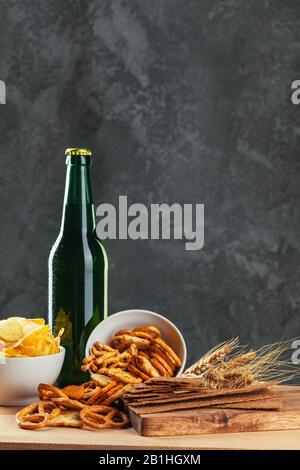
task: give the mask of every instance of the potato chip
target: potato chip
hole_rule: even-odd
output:
[[[29,320],[34,323],[37,323],[39,325],[45,325],[45,320],[42,318],[37,318]]]
[[[0,325],[7,324],[11,323],[12,321],[15,325],[17,323],[22,330],[22,334],[19,338],[19,339],[14,341],[10,341],[6,340],[6,342],[7,346],[16,347],[22,342],[24,341],[24,339],[34,331],[38,330],[39,329],[43,327],[41,325],[21,317],[11,317],[10,319],[4,320],[0,322]]]
[[[22,329],[18,322],[14,320],[9,320],[5,321],[5,320],[0,323],[0,337],[3,341],[11,343],[11,342],[15,342],[22,338],[24,334]]]
[[[0,351],[1,357],[31,357],[55,354],[59,352],[60,348],[60,339],[63,333],[63,328],[55,338],[51,333],[51,329],[49,325],[45,325],[44,319],[27,319],[20,317],[12,317],[6,320],[0,321]]]

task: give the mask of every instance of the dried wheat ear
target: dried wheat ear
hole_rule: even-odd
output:
[[[245,347],[239,344],[239,338],[236,338],[220,344],[210,350],[195,363],[185,370],[182,377],[198,378],[199,382],[199,386],[210,388],[240,388],[258,383],[267,382],[275,382],[280,383],[291,380],[300,375],[299,367],[292,364],[291,359],[292,344],[294,340],[284,341],[265,346],[255,351],[249,350]]]

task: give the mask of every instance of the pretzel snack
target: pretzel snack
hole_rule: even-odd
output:
[[[86,406],[80,402],[76,400],[73,400],[69,398],[63,398],[59,397],[61,398],[53,398],[52,401],[57,405],[64,408],[71,410],[80,410],[84,408]]]
[[[68,386],[63,388],[62,391],[64,393],[68,396],[68,398],[76,400],[80,400],[83,397],[85,393],[85,387],[84,389],[83,385],[70,385]]]
[[[92,405],[99,404],[101,400],[110,390],[115,388],[117,386],[117,382],[112,381],[112,382],[108,384],[108,385],[101,389],[85,403],[87,403],[87,405]]]
[[[107,345],[98,341],[91,346],[90,351],[91,354],[84,359],[82,363],[82,370],[92,372],[91,378],[95,377],[95,381],[102,387],[106,387],[105,377],[117,383],[130,384],[136,384],[147,381],[151,378],[168,377],[174,377],[183,363],[176,353],[161,337],[161,332],[156,326],[150,325],[142,325],[132,329],[124,328],[116,332]],[[86,401],[89,405],[101,403],[101,390],[94,400],[92,392]]]
[[[82,428],[84,425],[83,421],[81,420],[79,411],[69,410],[61,410],[61,413],[57,416],[48,420],[46,424],[47,426],[54,427],[63,427]]]
[[[162,380],[176,375],[182,363],[176,353],[161,337],[161,332],[157,327],[150,325],[144,325],[131,329],[127,328],[117,331],[107,345],[97,340],[91,347],[88,356],[83,359],[81,367],[82,371],[91,373],[90,379],[81,385],[69,385],[61,389],[55,386],[41,383],[38,387],[40,401],[34,403],[17,412],[16,419],[20,428],[34,430],[46,427],[71,427],[75,428],[88,427],[95,429],[106,429],[123,428],[129,424],[128,416],[114,406],[127,390],[136,387],[143,387],[143,383],[151,379]]]
[[[57,407],[53,404],[48,402],[34,402],[19,411],[16,415],[16,420],[20,428],[24,429],[33,430],[40,429],[46,426],[49,417],[54,417],[59,415],[60,411],[61,410],[55,411]],[[45,411],[45,407],[51,406],[51,410],[49,413]]]
[[[83,422],[88,426],[92,428],[99,429],[115,429],[127,427],[129,423],[129,420],[126,414],[120,410],[114,409],[108,406],[96,405],[97,406],[86,407],[80,412],[80,416]]]
[[[67,394],[66,394],[61,390],[59,388],[52,385],[45,384],[41,383],[38,387],[39,396],[41,400],[46,400],[54,398],[60,398],[58,397],[64,398],[68,398]]]

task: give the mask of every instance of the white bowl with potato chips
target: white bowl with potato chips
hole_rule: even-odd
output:
[[[64,348],[60,346],[60,334],[55,338],[51,333],[50,326],[46,325],[44,319],[27,319],[20,317],[12,317],[8,319],[0,321],[0,405],[5,406],[14,406],[23,405],[32,402],[37,396],[37,388],[40,383],[45,383],[52,384],[57,380],[63,364],[65,352]]]

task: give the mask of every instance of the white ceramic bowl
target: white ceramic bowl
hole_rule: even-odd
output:
[[[5,406],[22,406],[35,401],[38,395],[37,390],[39,383],[53,384],[57,380],[63,364],[65,353],[65,349],[60,346],[60,352],[52,355],[23,358],[4,358],[0,357],[0,405]]]
[[[121,329],[132,329],[139,326],[152,325],[157,327],[161,330],[162,337],[175,351],[182,361],[182,366],[176,375],[181,375],[185,367],[187,353],[184,338],[176,326],[169,320],[161,315],[151,311],[135,309],[136,310],[125,310],[111,315],[95,327],[88,339],[86,346],[86,355],[90,354],[90,348],[97,340],[107,344],[117,331]]]

